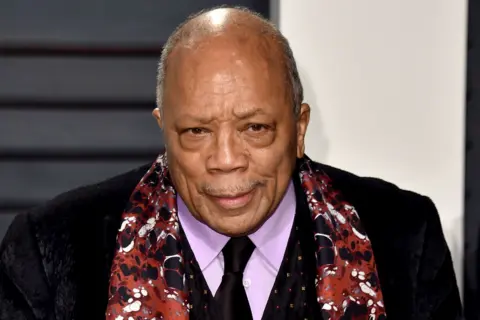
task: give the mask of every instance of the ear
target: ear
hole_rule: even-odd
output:
[[[297,117],[296,123],[297,131],[297,158],[301,158],[304,156],[305,150],[305,137],[310,117],[310,107],[307,103],[303,103],[300,108],[300,112],[298,116]]]
[[[157,123],[161,129],[163,129],[163,125],[162,116],[159,108],[157,106],[152,112],[153,117],[156,119]]]

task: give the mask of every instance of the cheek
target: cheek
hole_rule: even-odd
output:
[[[280,188],[287,183],[286,182],[290,180],[294,168],[295,160],[291,159],[291,155],[285,155],[274,157],[269,155],[266,157],[261,157],[257,159],[256,172],[261,176],[265,178],[269,181],[271,181],[270,188]]]
[[[295,138],[293,135],[278,137],[275,142],[267,148],[257,149],[253,148],[249,148],[249,153],[252,164],[253,164],[259,174],[271,176],[272,178],[290,174],[295,164],[296,158],[296,143]]]
[[[292,174],[295,166],[296,158],[295,153],[288,148],[285,147],[274,152],[272,150],[264,152],[252,152],[251,157],[252,170],[254,168],[255,173],[268,181],[266,190],[267,194],[266,195],[270,200],[275,202],[281,198],[281,195],[288,185],[292,177]]]
[[[204,169],[203,162],[192,155],[185,156],[168,153],[168,162],[170,175],[177,190],[183,198],[195,196],[197,193],[197,186],[199,186],[202,181],[202,177],[204,177]],[[188,159],[190,160],[183,160]]]
[[[197,176],[201,176],[201,175],[205,169],[203,160],[202,155],[198,152],[193,152],[185,151],[178,143],[178,141],[173,141],[169,145],[168,143],[166,149],[167,153],[168,163],[170,171],[176,171],[175,174],[182,175],[191,179],[193,179]],[[174,137],[168,140],[178,139]]]

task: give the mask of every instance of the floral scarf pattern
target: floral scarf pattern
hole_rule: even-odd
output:
[[[106,320],[158,320],[162,319],[189,320],[189,312],[192,307],[185,285],[184,260],[181,245],[179,219],[177,213],[176,192],[169,177],[166,153],[160,155],[136,187],[122,216],[122,221],[117,238],[117,246],[111,269],[109,297],[106,313]],[[305,157],[300,160],[298,173],[308,204],[314,226],[312,236],[315,240],[316,246],[317,275],[315,282],[319,307],[333,320],[338,320],[347,314],[350,307],[363,310],[361,318],[356,315],[354,319],[377,320],[386,319],[385,309],[370,240],[362,228],[359,217],[354,207],[342,199],[342,195],[332,188],[332,181],[322,170],[320,165]]]

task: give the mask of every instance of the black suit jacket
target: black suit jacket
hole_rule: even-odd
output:
[[[110,267],[114,252],[115,241],[121,215],[132,191],[150,165],[148,165],[97,184],[80,188],[61,195],[44,205],[25,214],[18,215],[9,229],[0,248],[0,319],[103,319],[107,301]],[[461,306],[450,254],[444,238],[438,214],[433,204],[428,198],[400,189],[389,183],[374,178],[363,178],[325,165],[324,170],[333,179],[333,184],[357,210],[366,231],[371,239],[385,302],[388,319],[408,320],[435,319],[441,320],[460,319]]]

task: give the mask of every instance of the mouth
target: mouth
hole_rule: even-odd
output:
[[[214,202],[224,209],[228,210],[232,210],[241,208],[247,205],[252,199],[255,193],[255,188],[247,192],[239,194],[225,195],[211,196]]]

